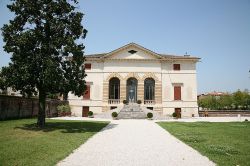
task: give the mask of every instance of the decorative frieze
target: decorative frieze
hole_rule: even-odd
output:
[[[120,78],[119,79],[120,81],[124,79],[123,78],[120,74],[116,72],[113,72],[110,74],[109,75],[106,79],[106,83],[107,81],[109,84],[109,80],[114,77]]]
[[[147,74],[146,72],[142,78],[143,81],[148,78],[153,78],[154,79],[156,83],[160,81],[159,80],[155,74],[151,72],[148,72]]]
[[[138,81],[138,83],[141,79],[138,74],[139,73],[132,72],[130,73],[128,73],[126,77],[123,79],[127,81],[128,79],[132,77],[137,79]]]

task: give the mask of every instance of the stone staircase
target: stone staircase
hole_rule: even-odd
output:
[[[146,118],[146,114],[145,111],[142,110],[139,104],[133,103],[126,105],[122,108],[118,114],[118,119],[144,119]]]
[[[166,116],[164,116],[158,112],[150,110],[145,107],[138,105],[140,104],[133,103],[129,103],[131,104],[125,105],[121,108],[122,107],[115,108],[117,109],[110,110],[106,112],[104,112],[100,114],[94,115],[95,118],[112,119],[112,115],[111,117],[112,112],[117,112],[118,114],[118,119],[145,119],[147,118],[147,114],[148,112],[152,112],[153,114],[153,119],[156,120],[163,120],[170,119],[170,117]]]

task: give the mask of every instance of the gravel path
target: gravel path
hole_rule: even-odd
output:
[[[100,132],[95,135],[82,145],[66,158],[57,164],[59,166],[76,166],[80,165],[87,166],[167,166],[205,166],[216,165],[207,158],[208,157],[203,156],[193,149],[180,141],[152,121],[146,120],[117,120],[112,122]]]

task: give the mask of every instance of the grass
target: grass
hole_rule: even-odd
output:
[[[35,126],[36,119],[24,119],[20,120],[0,121],[0,165],[6,165],[4,166],[12,165],[19,166],[23,165],[27,166],[30,165],[34,166],[55,165],[56,163],[64,158],[83,143],[89,138],[99,131],[109,123],[107,122],[93,122],[73,121],[51,120],[46,120],[46,126],[44,129],[40,129]]]
[[[234,122],[220,123],[198,122],[191,123],[179,122],[159,122],[158,124],[169,132],[176,137],[192,147],[198,151],[202,154],[206,156],[217,164],[223,166],[237,165],[241,166],[245,166],[250,165],[250,122]]]

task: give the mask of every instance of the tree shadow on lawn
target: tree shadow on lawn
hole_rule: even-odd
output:
[[[110,124],[103,128],[102,131],[109,130],[115,128],[117,125],[118,124],[114,124],[110,123]]]
[[[62,132],[63,133],[78,133],[93,132],[97,132],[99,131],[109,124],[108,122],[77,122],[75,121],[61,122],[55,121],[57,122],[46,122],[46,124],[44,128],[40,128],[36,126],[38,125],[35,123],[24,124],[24,125],[20,127],[15,127],[18,129],[34,131],[37,131],[50,132],[58,130]]]

